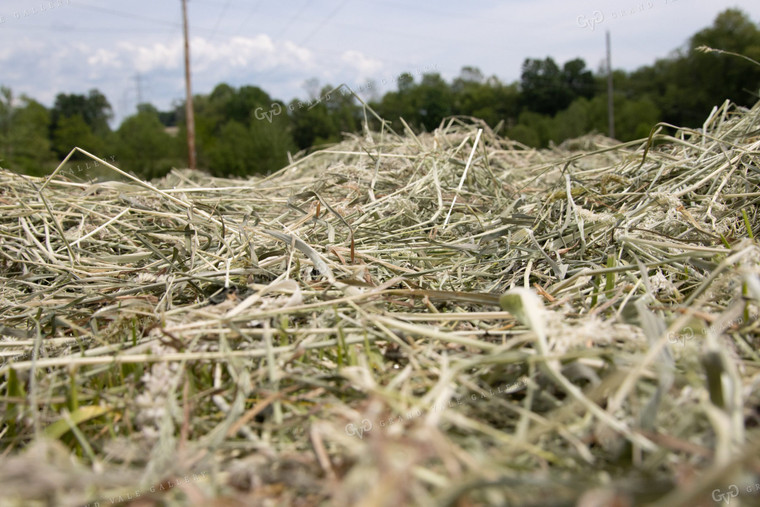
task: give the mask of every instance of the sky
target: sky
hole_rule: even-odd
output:
[[[711,25],[719,12],[734,7],[743,10],[756,23],[760,21],[760,2],[754,0],[503,0],[437,1],[363,0],[188,0],[188,8],[193,94],[209,94],[218,83],[259,86],[274,98],[288,102],[294,98],[305,99],[309,97],[307,80],[317,79],[320,87],[344,83],[370,97],[394,89],[397,76],[408,71],[418,80],[423,73],[436,72],[448,81],[458,76],[463,66],[477,66],[485,76],[494,76],[507,83],[518,81],[523,60],[550,56],[560,64],[580,56],[595,73],[602,68],[605,56],[605,32],[610,31],[613,68],[630,71],[664,57],[685,44],[694,33]],[[16,97],[24,94],[52,107],[58,93],[85,94],[94,87],[106,95],[114,110],[113,127],[135,112],[138,102],[148,102],[165,111],[184,98],[184,67],[181,0],[136,0],[119,2],[100,0],[0,0],[0,86],[10,87]]]

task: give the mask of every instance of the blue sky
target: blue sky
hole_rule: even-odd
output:
[[[729,7],[739,7],[756,22],[760,21],[760,3],[756,0],[483,0],[435,2],[386,0],[188,0],[194,93],[208,93],[221,81],[233,86],[258,85],[276,99],[307,98],[306,81],[316,77],[321,85],[345,83],[356,89],[372,79],[379,94],[395,87],[395,78],[402,72],[438,71],[447,81],[457,76],[464,65],[478,66],[486,76],[495,75],[505,83],[518,80],[523,59],[551,56],[560,63],[580,56],[595,72],[603,62],[605,30],[612,32],[613,67],[631,70],[659,59],[684,44],[693,33],[711,24],[718,13]],[[3,0],[0,4],[0,85],[9,86],[17,97],[24,93],[51,107],[57,93],[84,93],[95,87],[105,94],[114,108],[116,123],[134,111],[139,97],[165,110],[184,96],[180,0],[113,2],[89,0]]]

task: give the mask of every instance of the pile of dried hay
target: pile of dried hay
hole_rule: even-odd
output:
[[[42,180],[0,171],[0,405],[2,454],[0,488],[3,505],[139,504],[415,505],[708,505],[723,498],[756,502],[760,493],[760,370],[758,316],[760,251],[751,231],[758,229],[760,104],[748,112],[725,104],[714,111],[699,131],[683,129],[669,136],[662,125],[649,139],[623,144],[593,135],[538,152],[499,137],[478,121],[449,120],[432,134],[399,136],[387,128],[305,156],[272,176],[247,180],[220,179],[182,170],[150,183],[133,178],[97,183],[70,182],[62,171]]]

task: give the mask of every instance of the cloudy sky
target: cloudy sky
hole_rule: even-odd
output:
[[[756,22],[760,21],[760,2],[753,0],[484,0],[461,1],[343,0],[188,0],[194,93],[208,93],[221,81],[233,86],[258,85],[276,99],[307,98],[306,81],[316,77],[321,85],[345,83],[356,89],[372,79],[381,93],[395,87],[395,78],[401,73],[439,72],[447,81],[457,76],[464,65],[477,66],[487,76],[495,75],[505,83],[518,80],[523,59],[551,56],[560,63],[581,56],[595,72],[603,62],[605,30],[611,31],[613,67],[629,70],[648,64],[682,46],[693,33],[712,24],[717,14],[728,7],[739,7]],[[84,0],[1,0],[0,5],[0,85],[10,87],[16,96],[26,94],[51,107],[57,93],[84,93],[95,87],[107,96],[116,113],[115,124],[134,111],[139,99],[165,109],[184,96],[181,0],[134,0],[127,2]]]

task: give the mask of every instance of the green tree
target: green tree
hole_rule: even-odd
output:
[[[543,60],[526,58],[522,66],[520,86],[524,107],[537,113],[552,115],[566,107],[570,101],[570,95],[564,86],[562,73],[559,67],[552,58],[548,57]]]
[[[286,107],[281,101],[276,101],[257,86],[243,86],[239,90],[222,82],[208,95],[194,96],[196,138],[199,166],[206,168],[216,175],[228,175],[243,176],[254,173],[263,173],[274,170],[287,163],[287,152],[294,149]],[[184,117],[184,106],[178,106],[177,113],[180,129],[180,137],[184,139],[186,128]],[[183,143],[180,151],[186,154],[186,147]]]
[[[616,81],[616,89],[622,91],[628,99],[648,97],[661,112],[661,119],[674,125],[699,126],[713,107],[729,99],[743,106],[750,106],[757,101],[760,84],[760,67],[744,59],[718,52],[705,53],[697,49],[706,45],[715,49],[734,52],[760,61],[760,29],[740,10],[728,9],[717,16],[712,26],[699,31],[690,38],[686,48],[675,52],[667,58],[659,59],[652,65],[639,68],[624,80]]]
[[[58,123],[53,133],[53,147],[57,155],[62,158],[66,156],[74,147],[78,147],[97,155],[103,153],[105,145],[104,140],[96,136],[93,132],[91,128],[80,114],[75,114],[71,116],[59,118]]]
[[[562,71],[562,81],[566,89],[568,90],[572,100],[581,97],[586,98],[590,98],[594,95],[595,89],[595,82],[593,74],[590,70],[586,69],[585,61],[579,58],[577,58],[564,63]]]
[[[12,90],[4,86],[0,87],[0,160],[11,158],[13,146],[10,141],[11,131],[14,113],[13,102],[13,97]]]
[[[265,174],[273,172],[288,164],[288,153],[297,150],[288,128],[288,117],[281,115],[273,119],[272,123],[260,121],[253,121],[248,129],[249,137],[252,142],[252,150],[254,155],[251,165],[247,174]]]
[[[415,108],[417,112],[417,126],[426,130],[430,131],[438,127],[442,120],[453,113],[452,106],[452,95],[450,87],[442,78],[439,73],[423,74],[420,84],[411,91],[412,104]]]
[[[19,172],[35,175],[43,175],[51,171],[54,160],[50,141],[48,137],[50,118],[48,110],[41,104],[25,96],[20,97],[21,106],[15,106],[11,90],[3,87],[0,91],[0,166]]]
[[[454,114],[453,100],[454,96],[450,87],[437,73],[424,74],[419,84],[415,82],[409,73],[400,75],[397,81],[398,91],[389,93],[384,96],[379,104],[375,104],[376,111],[384,118],[392,122],[395,129],[401,129],[401,123],[399,118],[403,118],[409,125],[417,129],[430,131],[438,127],[443,119]]]
[[[343,87],[337,89],[329,85],[322,88],[318,98],[305,102],[294,98],[287,107],[293,129],[293,138],[297,146],[301,149],[306,149],[313,146],[328,143],[335,143],[341,141],[344,132],[355,132],[361,129],[360,110],[356,103],[353,95],[347,88]]]
[[[587,69],[583,60],[578,58],[566,62],[561,69],[552,58],[548,57],[543,60],[527,59],[523,62],[520,87],[525,108],[538,113],[552,115],[568,107],[574,99],[581,97],[590,98],[594,95],[595,86],[593,74]]]
[[[37,175],[48,174],[54,167],[54,156],[48,136],[50,121],[49,111],[41,104],[34,100],[27,97],[22,97],[23,106],[17,110],[14,116],[14,126],[11,133],[11,143],[14,147],[12,159],[17,169],[28,174]]]
[[[653,100],[648,97],[644,97],[637,100],[624,100],[622,97],[616,96],[615,104],[616,116],[616,123],[615,127],[616,137],[622,141],[626,141],[643,138],[648,136],[653,126],[660,120],[661,112]]]
[[[242,176],[249,173],[255,156],[253,144],[246,126],[232,119],[222,126],[218,135],[207,148],[208,169],[212,174],[225,177],[232,176]]]
[[[403,73],[397,79],[397,91],[388,92],[377,102],[371,104],[374,110],[385,120],[389,121],[395,130],[400,131],[402,127],[400,118],[413,124],[417,118],[417,113],[413,104],[411,94],[415,86],[414,79],[412,75],[408,73]]]
[[[738,53],[760,62],[760,30],[745,13],[737,9],[728,9],[717,16],[712,26],[698,32],[691,39],[688,57],[689,78],[693,79],[692,83],[699,83],[705,102],[702,107],[711,107],[727,98],[741,105],[750,106],[758,100],[760,87],[760,66],[738,57],[719,53],[705,53],[698,50],[701,46]]]
[[[111,132],[108,122],[112,117],[112,109],[106,97],[95,88],[86,95],[68,94],[59,94],[51,111],[51,125],[50,129],[54,149],[58,157],[63,158],[75,146],[86,147],[98,151],[106,145],[106,140]]]
[[[285,166],[288,160],[287,153],[295,148],[292,139],[286,129],[288,120],[284,117],[274,117],[272,123],[265,121],[255,121],[248,127],[238,121],[232,120],[226,123],[221,127],[219,136],[213,139],[207,150],[208,169],[213,174],[219,176],[244,176],[252,174],[264,174],[278,169]]]
[[[463,67],[459,77],[455,78],[450,86],[453,97],[452,113],[456,115],[471,116],[484,120],[489,126],[496,127],[500,122],[511,123],[519,115],[519,91],[516,84],[505,85],[495,76],[486,79],[478,68],[471,67]]]
[[[180,161],[176,151],[174,139],[165,132],[165,127],[160,121],[158,112],[152,105],[142,104],[138,109],[138,113],[125,119],[117,130],[115,152],[119,167],[124,170],[130,171],[143,178],[150,179],[165,175],[175,165],[179,165]]]
[[[111,106],[107,99],[101,92],[96,89],[91,89],[87,95],[69,94],[59,94],[56,98],[51,115],[52,117],[53,129],[57,128],[60,119],[80,115],[85,122],[96,135],[102,136],[110,131],[109,122],[113,115]]]
[[[545,147],[551,138],[552,122],[552,118],[535,112],[526,110],[520,114],[516,125],[510,128],[507,132],[507,137],[533,147]]]

